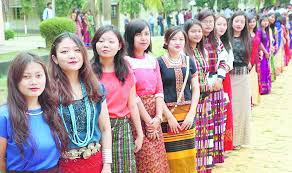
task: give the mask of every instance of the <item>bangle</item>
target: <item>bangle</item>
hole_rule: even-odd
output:
[[[112,150],[110,149],[102,149],[102,155],[104,164],[105,163],[111,164],[112,162]]]
[[[161,115],[157,115],[153,118],[157,118],[161,121],[159,122],[162,122],[162,116]]]

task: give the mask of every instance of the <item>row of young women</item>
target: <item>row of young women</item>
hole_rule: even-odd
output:
[[[126,26],[124,39],[114,26],[102,26],[96,32],[92,41],[94,56],[90,62],[87,56],[86,49],[76,35],[69,33],[60,34],[52,44],[49,60],[49,74],[46,67],[35,54],[21,53],[11,63],[8,74],[8,92],[7,103],[0,108],[0,171],[15,172],[31,171],[36,172],[110,172],[129,173],[133,172],[150,173],[176,173],[210,172],[215,164],[224,162],[223,152],[248,143],[248,120],[251,109],[249,79],[251,44],[246,15],[241,12],[235,13],[229,21],[228,31],[229,39],[228,44],[220,39],[227,29],[227,19],[222,16],[216,16],[210,11],[201,11],[195,19],[187,21],[183,27],[173,27],[166,31],[164,41],[165,54],[157,59],[151,55],[151,39],[149,27],[144,20],[133,20]]]

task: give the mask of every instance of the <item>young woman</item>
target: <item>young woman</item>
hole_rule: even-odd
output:
[[[45,65],[38,56],[30,53],[20,53],[11,63],[9,68],[7,81],[8,91],[7,104],[0,107],[0,172],[13,172],[17,173],[29,171],[34,172],[48,172],[55,173],[59,172],[58,167],[58,163],[61,151],[66,148],[67,135],[59,116],[57,108],[58,108],[57,100],[52,92],[49,79]]]
[[[248,25],[246,16],[243,12],[239,11],[239,12],[234,13],[229,22],[228,31],[229,37],[232,44],[234,56],[233,69],[231,72],[231,82],[232,90],[233,98],[232,96],[233,122],[233,127],[234,131],[233,140],[233,144],[238,150],[241,145],[247,145],[249,141],[250,120],[249,120],[251,113],[251,92],[250,88],[249,67],[251,66],[250,61],[251,44],[250,39],[250,35],[248,31]]]
[[[137,172],[153,172],[168,173],[169,169],[166,154],[161,126],[163,106],[163,90],[159,66],[157,60],[149,54],[151,50],[151,40],[149,27],[146,21],[138,19],[130,22],[126,27],[124,36],[127,48],[128,55],[127,60],[128,60],[136,78],[136,91],[138,96],[137,102],[142,124],[143,134],[147,136],[143,139],[143,146],[140,151],[136,153]],[[134,137],[137,138],[137,134],[134,130]]]
[[[282,65],[283,51],[281,51],[275,56],[274,57],[274,52],[278,52],[280,44],[278,44],[281,39],[282,35],[282,33],[281,31],[277,31],[276,24],[276,17],[275,13],[271,11],[271,12],[268,13],[267,18],[268,16],[269,26],[268,32],[269,44],[269,49],[272,53],[270,55],[269,61],[270,65],[271,75],[271,79],[272,81],[276,80],[276,76],[282,73]],[[280,35],[280,40],[279,38]],[[279,14],[278,16],[280,16]],[[261,49],[263,49],[262,47]]]
[[[219,163],[223,163],[224,161],[223,153],[224,149],[223,143],[224,139],[223,137],[224,131],[225,107],[225,103],[223,87],[222,83],[228,70],[226,62],[226,58],[225,60],[223,56],[222,59],[218,59],[218,52],[221,52],[223,48],[223,44],[216,39],[214,29],[215,21],[215,17],[213,12],[209,10],[204,10],[198,13],[197,17],[201,22],[203,31],[204,39],[204,48],[208,51],[209,70],[209,74],[208,79],[210,87],[210,98],[212,105],[212,112],[214,123],[214,143],[213,164]]]
[[[111,153],[112,141],[109,117],[104,94],[104,88],[98,81],[92,69],[88,59],[86,49],[83,45],[81,40],[74,34],[65,32],[59,35],[53,42],[50,54],[51,77],[54,81],[55,90],[59,97],[59,111],[65,127],[70,139],[70,142],[67,151],[64,152],[59,163],[60,165],[61,172],[79,173],[86,172],[111,172],[112,152]]]
[[[270,48],[269,29],[269,21],[267,16],[265,15],[264,15],[260,17],[259,22],[260,26],[257,31],[259,33],[261,42],[261,49],[263,52],[264,53],[260,63],[260,83],[261,81],[260,88],[260,94],[269,94],[271,90],[271,78],[269,58],[270,58]]]
[[[82,17],[82,28],[83,40],[84,44],[86,47],[90,47],[91,46],[90,41],[91,43],[91,39],[89,30],[90,24],[89,22],[87,13],[84,13]]]
[[[143,135],[139,113],[136,101],[135,78],[132,70],[130,70],[126,61],[124,58],[125,54],[125,45],[121,35],[115,26],[102,26],[97,31],[92,41],[94,56],[92,65],[94,70],[98,77],[105,86],[107,93],[106,97],[110,118],[112,130],[113,154],[112,172],[121,173],[125,172],[130,173],[136,173],[136,164],[134,152],[137,152],[141,149],[143,140]],[[129,118],[133,124],[137,134],[135,145],[133,138]]]
[[[250,57],[250,61],[252,66],[250,70],[251,82],[252,103],[254,105],[259,105],[260,101],[259,84],[260,84],[259,80],[260,72],[260,61],[262,53],[259,49],[260,42],[259,33],[256,32],[256,22],[257,17],[251,14],[250,14],[247,16],[248,20],[248,28],[252,42],[252,48]]]
[[[210,93],[210,89],[207,82],[207,79],[209,68],[207,56],[204,48],[203,41],[203,33],[201,24],[197,19],[187,21],[184,25],[184,29],[188,36],[189,46],[191,51],[192,57],[195,63],[198,74],[200,89],[200,96],[197,108],[195,120],[196,133],[195,142],[196,147],[197,151],[196,158],[196,163],[197,167],[196,169],[198,173],[210,173],[211,169],[213,156],[212,157],[213,143],[213,133],[214,123],[212,120],[211,103],[209,97]]]
[[[218,59],[221,59],[221,57],[225,57],[226,59],[227,71],[226,76],[223,82],[223,89],[225,93],[224,93],[228,98],[228,102],[225,106],[227,118],[226,119],[225,131],[224,136],[224,150],[227,151],[233,150],[233,141],[232,143],[233,135],[233,121],[232,108],[232,104],[230,101],[232,98],[232,91],[230,79],[230,72],[233,68],[233,63],[234,59],[232,47],[230,44],[228,37],[228,33],[226,32],[227,28],[227,20],[225,17],[221,15],[217,15],[216,17],[215,26],[216,36],[219,41],[222,41],[224,47],[223,48],[221,52],[218,52]]]
[[[200,93],[198,79],[198,74],[193,59],[191,59],[183,53],[185,46],[188,42],[187,36],[181,27],[172,27],[166,31],[164,38],[164,47],[168,53],[158,59],[163,85],[165,106],[164,104],[164,114],[167,120],[162,123],[162,127],[170,171],[172,173],[182,172],[187,173],[191,173],[196,172],[196,163],[195,134],[195,124],[194,120]]]

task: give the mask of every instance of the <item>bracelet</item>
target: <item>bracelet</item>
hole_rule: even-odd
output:
[[[112,162],[112,150],[110,149],[102,149],[102,155],[104,164],[105,163],[111,164]]]
[[[162,122],[162,116],[161,115],[157,115],[153,118],[157,118],[161,121],[159,122]]]

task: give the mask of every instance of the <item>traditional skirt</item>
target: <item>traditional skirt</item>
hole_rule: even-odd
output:
[[[274,59],[275,65],[275,73],[276,75],[280,75],[283,71],[283,67],[284,63],[283,61],[284,55],[284,48],[282,44],[281,45],[278,50],[274,58],[275,60]]]
[[[167,122],[163,122],[161,126],[162,126],[162,128],[167,156],[168,161],[171,173],[192,173],[196,172],[196,159],[195,136],[195,123],[193,123],[192,127],[188,130],[183,131],[179,132],[181,133],[175,134],[171,132]],[[190,105],[182,105],[184,106],[180,106],[176,107],[173,113],[174,116],[180,125],[181,125],[190,109]]]
[[[195,144],[197,151],[196,157],[197,167],[197,172],[200,173],[211,173],[212,168],[213,164],[213,147],[214,143],[213,138],[214,124],[214,120],[212,117],[211,107],[211,103],[209,97],[209,96],[205,97],[201,97],[200,98],[197,108],[197,114],[195,119],[196,125],[196,131]],[[202,96],[202,92],[201,95]]]
[[[276,73],[275,60],[275,56],[273,55],[271,55],[270,62],[271,76],[271,78],[272,82],[276,80]]]
[[[59,167],[57,164],[55,167],[43,170],[33,171],[10,171],[8,170],[5,172],[10,173],[60,173]]]
[[[248,73],[248,72],[244,74],[235,74],[231,73],[231,83],[233,94],[232,100],[233,118],[233,128],[234,132],[233,139],[233,145],[235,146],[246,145],[249,143],[250,131],[250,124],[251,106],[251,102],[250,100],[251,96],[250,81],[250,77]]]
[[[211,103],[212,114],[214,118],[214,139],[213,158],[213,164],[222,163],[224,162],[224,158],[223,154],[224,150],[224,134],[225,130],[226,112],[225,105],[224,92],[222,88],[221,90],[213,92],[210,93],[210,97]]]
[[[60,172],[63,173],[88,173],[90,172],[99,173],[101,172],[103,167],[102,156],[101,152],[99,152],[87,159],[81,159],[83,158],[77,159],[72,159],[74,160],[66,159],[61,159],[59,162],[60,168]]]
[[[153,140],[151,140],[144,136],[143,145],[141,149],[137,154],[136,152],[137,172],[140,173],[169,173],[169,168],[167,158],[162,131],[160,126],[159,133],[159,139]],[[155,117],[156,115],[156,104],[154,95],[149,95],[151,96],[144,96],[140,97],[144,106],[148,113],[151,117]],[[146,127],[145,122],[142,121],[142,129],[145,136],[146,133]],[[134,139],[136,136],[136,131],[133,127],[133,131]]]
[[[123,117],[125,118],[110,118],[112,130],[112,154],[113,162],[111,165],[111,169],[112,173],[136,173],[136,162],[135,158],[134,151],[135,146],[131,128],[129,121],[127,117]]]
[[[270,68],[269,59],[265,58],[265,57],[264,55],[261,61],[260,70],[261,75],[260,73],[260,77],[261,86],[260,90],[260,94],[269,94],[271,90],[271,77]]]
[[[250,72],[251,86],[252,100],[252,104],[257,105],[260,103],[260,97],[259,88],[258,79],[258,75],[254,66]]]
[[[230,79],[230,75],[231,74],[227,73],[225,78],[223,82],[223,86],[224,92],[228,94],[229,102],[225,105],[227,119],[226,120],[226,129],[224,135],[224,151],[234,150],[233,149],[233,123],[232,106],[231,100],[232,98],[232,91]]]

